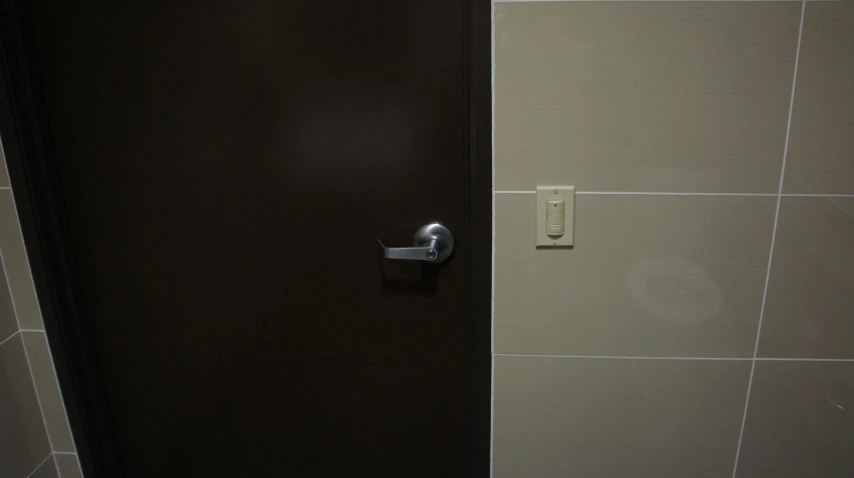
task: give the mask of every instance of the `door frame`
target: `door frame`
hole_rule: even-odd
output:
[[[84,302],[58,174],[55,167],[54,149],[35,55],[32,24],[20,0],[0,0],[0,131],[9,174],[46,332],[82,469],[87,478],[117,478],[125,475],[121,450],[114,437],[113,426],[86,310],[94,305]],[[492,0],[460,0],[465,17],[466,108],[466,226],[457,239],[465,241],[469,253],[465,269],[469,321],[467,335],[469,378],[469,445],[471,452],[469,476],[481,478],[490,476],[491,452],[491,420],[492,352],[491,348],[493,215],[491,35],[492,27]]]

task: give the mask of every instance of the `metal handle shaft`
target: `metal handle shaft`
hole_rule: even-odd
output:
[[[439,255],[438,246],[438,240],[434,239],[426,246],[422,247],[395,247],[393,248],[387,247],[380,241],[378,241],[384,252],[384,257],[388,259],[407,260],[422,260],[431,261],[436,259]]]

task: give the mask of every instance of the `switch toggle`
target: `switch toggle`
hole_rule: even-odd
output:
[[[546,212],[546,222],[547,234],[550,236],[560,236],[564,234],[565,216],[565,201],[561,200],[557,201],[547,201]]]
[[[574,245],[574,212],[575,186],[537,186],[536,191],[536,247],[570,247]]]

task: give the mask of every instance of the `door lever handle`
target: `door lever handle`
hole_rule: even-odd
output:
[[[452,255],[454,248],[454,238],[450,231],[439,223],[431,223],[420,228],[415,234],[413,247],[387,247],[378,239],[378,244],[382,248],[384,257],[388,259],[403,260],[419,260],[431,263],[442,263]]]
[[[439,252],[438,241],[433,238],[427,246],[421,247],[395,247],[393,248],[385,246],[382,242],[378,240],[379,245],[383,248],[385,258],[389,259],[406,260],[416,260],[433,261],[438,258]]]

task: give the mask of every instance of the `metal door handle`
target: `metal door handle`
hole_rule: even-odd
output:
[[[432,263],[440,263],[445,261],[452,255],[454,248],[454,238],[450,231],[445,227],[438,223],[431,223],[420,228],[416,233],[414,239],[414,247],[386,247],[379,239],[378,242],[383,251],[384,257],[388,259],[407,260],[419,260]]]

